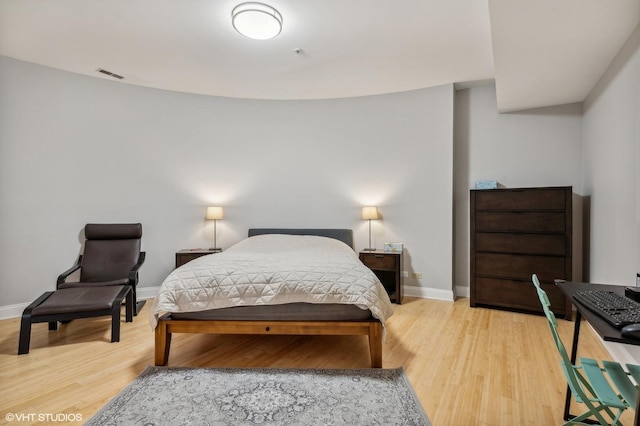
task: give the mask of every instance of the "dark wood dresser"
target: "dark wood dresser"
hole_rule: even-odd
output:
[[[543,312],[531,279],[531,274],[536,273],[549,297],[554,314],[571,318],[571,303],[554,284],[554,279],[575,280],[582,279],[576,267],[581,267],[582,249],[574,247],[576,234],[574,219],[581,211],[574,211],[575,198],[571,187],[470,190],[470,305],[504,308],[522,311]]]

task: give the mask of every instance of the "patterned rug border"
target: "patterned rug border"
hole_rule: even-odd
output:
[[[201,424],[230,425],[247,425],[358,424],[364,409],[368,424],[431,426],[430,422],[403,368],[383,369],[220,368],[192,367],[165,367],[147,366],[144,371],[87,421],[86,425],[95,426],[139,424],[150,425]],[[312,381],[326,376],[358,383],[373,388],[363,395],[350,391],[354,383],[342,383],[340,395],[336,396],[336,389],[321,389],[325,381],[315,384],[313,393],[287,382],[279,383],[278,377],[301,378]],[[196,394],[192,388],[178,389],[176,395],[172,395],[173,386],[160,385],[160,389],[169,395],[154,394],[146,396],[143,404],[136,400],[164,379],[170,379],[177,374],[182,382],[206,394]],[[203,385],[190,380],[195,377],[210,378],[212,374],[217,378],[231,376],[236,380],[223,387],[216,387],[217,394],[206,387],[214,385],[207,380]],[[314,417],[300,419],[301,413],[308,408],[315,409]],[[393,390],[394,395],[380,395],[380,385]],[[360,406],[368,403],[371,407],[360,407],[360,412],[355,412],[351,406],[344,406],[346,402]],[[221,413],[205,414],[197,410],[210,410],[215,404]],[[395,400],[389,407],[376,405],[388,399]],[[255,378],[262,375],[266,377],[258,383]],[[154,421],[154,415],[162,419]]]

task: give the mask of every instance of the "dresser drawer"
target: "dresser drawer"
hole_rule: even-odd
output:
[[[566,229],[566,216],[564,212],[479,212],[475,213],[475,228],[476,232],[488,231],[511,232],[545,232],[564,233]]]
[[[475,261],[475,274],[487,277],[502,278],[529,281],[533,273],[537,274],[541,280],[551,282],[555,279],[566,279],[566,258],[562,257],[524,255],[499,254],[488,253],[477,253]]]
[[[366,254],[361,254],[360,257],[361,261],[368,267],[371,269],[380,270],[397,270],[397,262],[400,256],[396,256],[385,254],[386,255]]]
[[[476,252],[491,252],[521,254],[534,254],[563,256],[567,254],[567,244],[565,235],[543,234],[521,234],[499,233],[476,233],[475,248]]]
[[[564,210],[567,202],[566,197],[567,190],[564,188],[549,188],[545,189],[528,190],[526,189],[516,190],[509,190],[503,191],[499,189],[482,191],[476,191],[476,209],[481,210]]]
[[[476,303],[534,311],[543,311],[533,283],[530,281],[517,281],[500,279],[484,278],[479,277],[476,281]],[[546,292],[551,304],[552,310],[559,315],[567,315],[566,309],[565,297],[559,288],[553,284],[544,284],[543,282],[542,287]]]

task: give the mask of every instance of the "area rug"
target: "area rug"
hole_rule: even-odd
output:
[[[88,421],[86,425],[234,425],[431,425],[429,420],[417,398],[402,368],[389,369],[231,369],[147,367],[145,371]]]

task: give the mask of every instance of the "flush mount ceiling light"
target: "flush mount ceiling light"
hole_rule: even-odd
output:
[[[234,28],[241,34],[252,39],[263,40],[271,39],[279,34],[282,28],[282,24],[283,20],[281,15],[277,10],[270,6],[262,3],[254,2],[248,2],[237,5],[232,11],[232,23]]]

